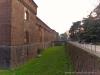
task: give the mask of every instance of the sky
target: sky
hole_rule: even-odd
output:
[[[100,1],[98,0],[34,0],[37,5],[38,5],[37,16],[43,21],[51,28],[55,30],[60,33],[60,34],[65,32],[69,30],[73,22],[74,22],[82,20],[82,19],[87,17],[94,8],[98,5]]]

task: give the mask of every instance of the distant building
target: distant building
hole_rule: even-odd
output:
[[[19,65],[20,64],[22,64],[32,58],[36,57],[38,53],[38,50],[42,49],[40,48],[45,48],[51,45],[51,41],[57,40],[58,34],[57,32],[53,30],[49,27],[41,20],[36,16],[37,14],[37,7],[38,7],[33,0],[0,0],[0,67],[15,67]]]

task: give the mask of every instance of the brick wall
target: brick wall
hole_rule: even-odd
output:
[[[12,0],[12,13],[11,22],[12,20],[11,25],[11,46],[15,46],[13,47],[11,47],[11,67],[14,67],[25,62],[26,61],[34,57],[35,57],[37,52],[36,53],[36,48],[31,46],[30,48],[29,45],[30,44],[36,43],[36,36],[35,38],[36,32],[35,34],[36,28],[35,26],[36,22],[36,16],[34,12],[33,14],[33,10],[32,12],[29,6],[28,8],[29,5],[24,3],[23,1],[17,0]],[[25,17],[25,14],[26,10],[28,14],[28,16],[27,14],[28,18],[26,21],[24,17]]]
[[[10,0],[0,0],[0,45],[10,45],[10,27],[11,19],[10,21],[11,15],[11,5]],[[2,10],[2,11],[1,12],[1,10]]]
[[[36,14],[37,14],[37,5],[31,0],[3,0],[1,1],[0,2],[0,10],[3,10],[1,11],[0,12],[0,45],[7,45],[4,47],[0,47],[0,66],[9,67],[15,67],[19,65],[20,64],[22,64],[31,59],[37,56],[37,51],[43,48],[49,47],[52,40],[53,42],[56,38],[56,32],[46,25],[42,20],[38,18]]]
[[[10,61],[10,48],[7,47],[6,49],[5,47],[10,45],[10,34],[11,36],[10,32],[11,28],[10,29],[11,25],[11,18],[10,20],[11,16],[11,5],[10,0],[0,0],[0,67],[7,68],[5,67],[9,67]]]

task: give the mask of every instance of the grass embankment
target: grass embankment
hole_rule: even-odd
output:
[[[65,47],[63,46],[56,46],[58,47],[49,48],[47,49],[43,52],[41,57],[39,58],[34,59],[30,61],[26,64],[21,66],[18,68],[14,70],[12,70],[0,71],[0,75],[73,75],[71,74],[65,74],[65,72],[69,72],[73,70],[73,68],[70,62],[69,56],[68,55],[65,51]]]

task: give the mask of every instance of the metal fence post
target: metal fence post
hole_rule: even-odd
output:
[[[96,51],[96,43],[95,45],[95,53]]]
[[[91,52],[92,50],[92,44],[91,46]]]

